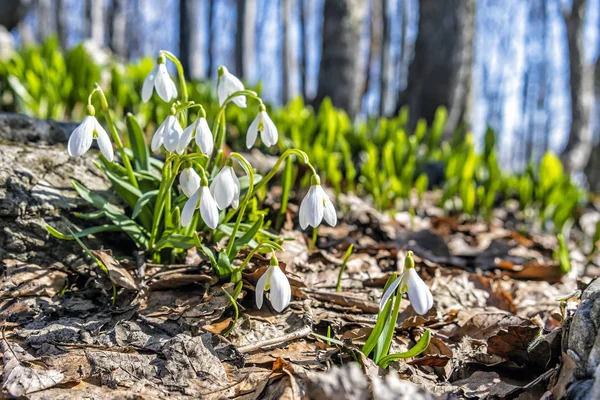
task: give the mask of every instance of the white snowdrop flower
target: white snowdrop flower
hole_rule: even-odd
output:
[[[219,218],[219,211],[216,203],[208,187],[209,186],[201,186],[187,201],[184,206],[181,216],[181,224],[185,227],[191,223],[195,210],[199,208],[201,217],[204,222],[209,228],[214,229],[217,227]]]
[[[101,152],[108,161],[112,162],[114,158],[114,153],[112,144],[107,133],[95,117],[95,111],[93,106],[88,105],[88,114],[77,128],[72,133],[68,142],[68,154],[73,157],[79,157],[89,150],[94,139],[96,139]]]
[[[214,144],[212,134],[205,117],[198,118],[185,129],[182,134],[177,149],[178,154],[182,154],[189,145],[195,133],[195,140],[200,149],[203,154],[210,155],[213,151]]]
[[[337,218],[336,211],[330,199],[320,184],[320,178],[315,174],[311,180],[311,187],[301,203],[299,213],[299,221],[302,229],[306,229],[309,225],[315,228],[321,224],[323,217],[330,226],[335,226],[337,222]]]
[[[414,260],[412,257],[412,252],[409,251],[405,263],[405,270],[388,288],[385,292],[380,303],[380,310],[382,310],[387,302],[393,294],[397,287],[401,284],[401,293],[408,293],[409,300],[415,312],[421,315],[425,314],[430,310],[433,305],[433,298],[431,292],[427,286],[417,273],[414,267]]]
[[[220,66],[218,70],[219,76],[219,80],[217,90],[219,101],[219,105],[222,106],[226,99],[235,92],[242,91],[245,89],[242,82],[235,76],[228,71],[226,67]],[[246,108],[246,96],[237,96],[231,100],[237,105],[242,108]]]
[[[171,113],[159,127],[154,134],[151,145],[152,152],[156,152],[164,144],[165,149],[171,152],[176,151],[182,134],[183,130],[177,118]]]
[[[210,186],[210,190],[216,202],[219,209],[223,210],[230,205],[236,210],[239,204],[240,188],[239,180],[231,166],[225,166],[212,181]]]
[[[276,144],[278,140],[278,132],[276,127],[266,112],[265,106],[261,104],[257,115],[248,130],[246,138],[246,145],[249,150],[255,142],[259,132],[263,143],[268,147]]]
[[[162,55],[158,57],[157,64],[145,79],[142,88],[142,98],[143,102],[148,102],[152,95],[154,88],[162,101],[169,102],[177,97],[178,93],[176,86],[169,74],[165,64],[165,57]]]
[[[289,305],[291,298],[291,287],[287,278],[279,266],[277,260],[274,255],[271,259],[271,265],[263,275],[258,280],[255,293],[256,304],[259,309],[262,308],[264,292],[270,290],[270,298],[272,306],[277,312],[281,312]]]
[[[192,196],[199,189],[201,180],[200,177],[193,168],[186,168],[181,172],[180,176],[180,180],[179,180],[181,188],[184,193],[188,198]]]

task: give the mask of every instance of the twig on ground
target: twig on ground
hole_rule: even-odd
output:
[[[275,338],[244,346],[237,348],[242,353],[248,353],[266,347],[276,345],[306,337],[310,334],[312,330],[310,326],[307,325],[300,329],[289,334]]]

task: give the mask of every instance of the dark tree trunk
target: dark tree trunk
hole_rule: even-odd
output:
[[[376,66],[376,60],[381,51],[382,45],[382,19],[381,0],[376,0],[371,3],[369,23],[370,41],[367,60],[366,75],[363,86],[361,89],[361,99],[365,98],[372,83],[373,77],[373,66]]]
[[[127,58],[127,0],[113,0],[112,5],[110,9],[108,30],[109,28],[109,46],[113,53],[118,57],[124,60]]]
[[[290,30],[289,21],[291,14],[291,0],[282,0],[281,9],[282,37],[281,58],[282,56],[282,101],[285,105],[291,98],[292,87],[291,76],[293,76],[292,69],[293,58],[292,49],[290,45]]]
[[[561,157],[566,171],[571,172],[581,171],[587,163],[591,152],[592,137],[589,123],[589,119],[593,93],[592,88],[592,71],[591,66],[585,64],[583,48],[583,26],[587,0],[573,0],[572,9],[570,13],[564,15],[566,28],[569,54],[570,72],[569,76],[572,120],[568,143]]]
[[[0,1],[0,25],[2,25],[9,31],[15,28],[25,16],[29,8],[33,2],[32,0],[13,0],[9,1]]]
[[[307,35],[306,26],[306,0],[300,0],[299,8],[300,8],[299,34],[301,42],[301,48],[300,50],[301,54],[300,65],[301,87],[301,93],[304,100],[307,101],[307,65],[308,61],[307,60],[308,48],[306,39]]]
[[[390,28],[388,12],[388,0],[381,0],[382,40],[380,58],[380,63],[381,67],[380,74],[379,90],[380,94],[379,113],[380,116],[385,114],[386,108],[386,103],[388,95],[389,77],[389,70],[390,40],[391,42],[390,33]]]
[[[200,43],[198,43],[198,33],[196,30],[196,26],[200,25],[200,16],[198,10],[199,5],[197,0],[180,0],[180,4],[179,55],[187,78],[198,79],[202,77],[205,68],[203,64],[204,59],[200,52]]]
[[[345,110],[351,116],[355,116],[359,109],[361,100],[361,66],[359,54],[359,45],[362,21],[366,11],[366,2],[362,0],[325,0],[324,13],[322,53],[320,65],[318,89],[315,103],[320,104],[325,97],[330,97],[334,105]]]
[[[475,29],[475,0],[419,0],[419,19],[414,58],[410,65],[407,88],[400,96],[399,106],[410,105],[410,123],[413,127],[419,118],[424,118],[429,122],[433,121],[437,107],[444,106],[448,107],[448,118],[445,130],[445,137],[450,136],[462,121],[468,124],[470,116],[471,78],[473,55],[473,45]]]
[[[237,0],[237,28],[235,38],[235,69],[233,72],[239,77],[248,78],[250,64],[254,62],[255,34],[255,24],[256,0]]]
[[[208,27],[208,42],[207,46],[208,56],[208,66],[207,77],[211,78],[215,72],[214,57],[213,38],[214,40],[214,20],[215,14],[216,0],[210,0],[209,4]]]
[[[233,73],[239,77],[244,77],[244,63],[243,59],[244,51],[244,26],[246,7],[246,0],[237,0],[237,27],[235,37],[235,68]]]
[[[64,0],[56,0],[55,7],[55,21],[57,38],[58,38],[60,46],[64,51],[67,47],[67,30],[66,28]]]

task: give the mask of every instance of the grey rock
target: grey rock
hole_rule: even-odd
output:
[[[70,134],[78,124],[71,122],[61,122],[30,117],[24,115],[9,113],[0,113],[0,139],[16,143],[23,143],[30,144],[42,142],[48,144],[67,143]]]

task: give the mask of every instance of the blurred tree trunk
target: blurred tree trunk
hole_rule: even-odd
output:
[[[51,0],[38,0],[37,9],[38,26],[39,32],[39,39],[43,41],[54,35],[52,19],[53,20]]]
[[[105,30],[105,22],[103,2],[96,0],[88,0],[86,3],[86,10],[87,16],[89,23],[89,36],[91,40],[101,46],[105,45],[104,44]]]
[[[140,0],[127,0],[131,5],[126,25],[127,49],[127,58],[132,59],[137,58],[143,50],[141,34],[141,24],[135,22],[138,18],[140,7]]]
[[[585,172],[590,190],[595,193],[600,193],[600,142],[593,147],[592,153],[588,160]],[[600,104],[600,57],[598,57],[595,64],[594,73],[594,95],[597,104]]]
[[[65,8],[64,0],[56,0],[55,9],[55,19],[56,31],[60,46],[64,51],[67,47],[67,36]]]
[[[591,66],[585,63],[583,48],[583,26],[587,0],[573,0],[571,12],[563,15],[565,21],[569,54],[570,71],[569,75],[572,119],[568,143],[561,156],[566,171],[571,172],[581,171],[587,163],[591,152],[592,136],[589,124],[589,119],[593,93],[592,88],[592,71]]]
[[[300,0],[299,8],[300,8],[299,35],[301,42],[301,56],[300,65],[301,87],[301,93],[304,100],[306,101],[308,96],[307,89],[307,59],[308,49],[306,37],[307,37],[306,22],[306,0]]]
[[[250,67],[254,61],[255,37],[255,26],[256,4],[256,0],[237,0],[237,27],[235,39],[235,69],[234,73],[240,77],[248,78]]]
[[[209,9],[208,22],[208,42],[207,46],[208,54],[208,58],[207,62],[208,66],[207,77],[210,78],[212,77],[215,71],[214,60],[214,51],[213,46],[214,32],[213,34],[214,26],[214,21],[216,0],[210,0],[208,5]]]
[[[404,105],[410,106],[410,125],[414,126],[419,118],[424,118],[429,122],[433,121],[438,106],[446,106],[448,110],[448,117],[444,134],[447,139],[463,121],[468,125],[470,121],[471,81],[475,27],[475,0],[419,0],[419,12],[418,33],[415,45],[414,60],[410,63],[407,89],[401,93],[398,108]]]
[[[287,104],[293,96],[293,83],[291,77],[296,76],[294,53],[290,44],[290,23],[292,0],[282,0],[281,14],[282,32],[283,30],[282,39],[281,55],[282,59],[282,100],[283,104]]]
[[[112,4],[109,10],[109,15],[108,19],[109,23],[109,47],[116,56],[124,60],[127,58],[127,0],[113,0]]]
[[[318,83],[318,89],[315,101],[317,105],[321,103],[325,97],[330,97],[334,105],[343,109],[353,118],[359,110],[361,99],[361,71],[359,48],[362,21],[366,11],[366,2],[362,0],[326,0],[324,7],[324,18],[322,35],[323,41]]]
[[[32,0],[12,0],[10,1],[0,1],[0,25],[3,25],[9,31],[17,27],[26,14],[33,2]]]
[[[366,71],[366,77],[364,81],[363,86],[361,89],[361,101],[365,98],[372,83],[373,68],[376,64],[376,57],[380,54],[382,47],[382,20],[383,18],[381,6],[381,0],[374,0],[371,4],[369,23],[370,39],[367,59],[368,61]]]
[[[387,97],[388,97],[388,93],[387,89],[389,84],[389,69],[390,43],[391,39],[390,34],[390,26],[388,12],[388,0],[381,0],[382,40],[380,58],[380,63],[381,67],[380,72],[379,91],[380,95],[379,114],[381,116],[385,114]]]
[[[200,44],[198,38],[197,26],[203,26],[200,22],[199,5],[197,0],[180,0],[179,5],[180,5],[179,50],[180,58],[187,78],[196,79],[200,79],[203,75],[205,69],[204,62],[204,58],[200,52]]]

